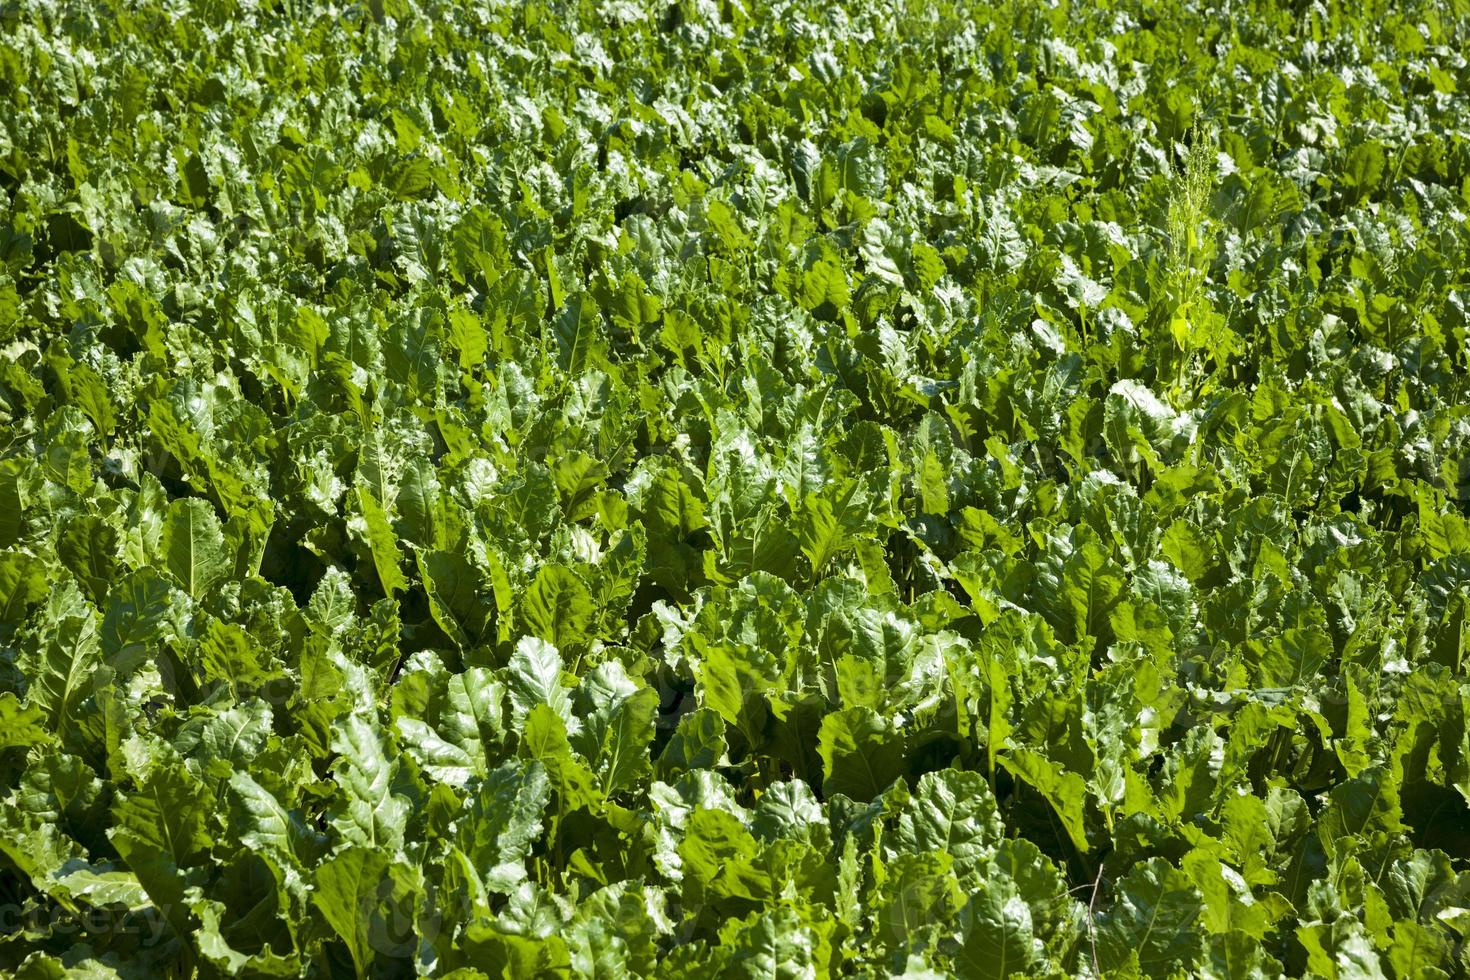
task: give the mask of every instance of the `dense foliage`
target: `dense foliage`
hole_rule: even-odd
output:
[[[1470,969],[1470,75],[1467,3],[1147,1],[1006,4],[799,0],[368,0],[8,0],[0,20],[0,972],[28,978],[202,976],[1125,977],[1442,977]]]

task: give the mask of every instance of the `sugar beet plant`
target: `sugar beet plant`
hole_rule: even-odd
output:
[[[1470,72],[1465,2],[1117,0],[1055,4],[794,0],[368,0],[7,0],[0,21],[0,973],[24,978],[289,977],[1320,977],[1424,980],[1470,973]]]

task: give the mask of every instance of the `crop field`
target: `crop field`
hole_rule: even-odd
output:
[[[1313,977],[1422,980],[1470,975],[1470,0],[337,0],[0,0],[0,976],[20,978],[655,978],[702,980]]]

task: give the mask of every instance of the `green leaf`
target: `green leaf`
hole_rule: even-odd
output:
[[[170,503],[163,523],[161,545],[166,568],[190,596],[198,599],[229,574],[231,566],[224,542],[223,531],[212,507],[206,502],[197,498],[184,498]]]
[[[376,957],[374,938],[380,930],[379,922],[383,903],[381,898],[385,880],[394,863],[390,854],[370,847],[350,846],[338,852],[318,868],[315,874],[312,901],[330,928],[345,942],[358,978],[369,976]]]
[[[1101,640],[1108,636],[1108,615],[1126,591],[1126,580],[1120,567],[1111,560],[1095,534],[1084,533],[1077,536],[1063,559],[1055,579],[1047,572],[1038,583],[1044,604],[1043,608],[1061,636],[1073,640],[1091,637]]]
[[[385,594],[391,597],[406,587],[408,583],[401,569],[401,553],[386,514],[375,496],[366,486],[358,485],[356,492],[356,501],[365,529],[369,547],[380,584]]]
[[[1202,897],[1187,877],[1162,858],[1155,857],[1135,866],[1116,884],[1117,896],[1115,902],[1097,917],[1097,951],[1100,965],[1106,970],[1124,970],[1132,963],[1146,977],[1165,978],[1195,969],[1205,952],[1204,934],[1197,925],[1203,909]]]
[[[352,712],[337,720],[333,727],[332,750],[338,754],[335,780],[341,792],[333,798],[331,825],[344,842],[367,848],[380,848],[393,855],[403,846],[406,825],[413,804],[399,789],[399,764],[374,716],[361,712]]]
[[[854,536],[860,532],[867,514],[856,498],[857,483],[852,481],[841,495],[807,494],[794,528],[802,552],[810,562],[813,575],[818,575],[828,563],[846,549]]]
[[[56,547],[57,556],[83,587],[91,599],[99,604],[105,599],[112,580],[118,576],[120,569],[121,537],[113,525],[94,515],[81,515],[68,522],[57,540]]]
[[[953,857],[958,873],[975,870],[1004,838],[1004,826],[985,777],[978,773],[949,769],[923,775],[896,820],[888,847],[915,853],[942,851]]]
[[[482,580],[464,556],[456,552],[433,551],[415,553],[433,619],[461,650],[472,649],[485,639],[491,616],[491,604],[482,594]]]
[[[562,683],[563,661],[555,647],[544,641],[531,637],[524,637],[516,645],[506,669],[506,680],[514,722],[523,726],[530,711],[538,705],[545,705],[566,723],[570,724],[573,719],[570,696]]]
[[[176,934],[186,937],[193,929],[185,900],[186,869],[204,857],[213,840],[205,823],[214,803],[206,787],[188,775],[176,756],[155,761],[134,792],[119,797],[112,806],[114,825],[108,832],[108,838]]]
[[[30,697],[23,706],[12,691],[0,693],[0,748],[26,748],[50,743],[54,739],[47,726],[50,719],[47,709]]]
[[[144,659],[158,643],[181,632],[179,625],[183,612],[179,594],[169,580],[150,568],[134,572],[113,584],[107,599],[100,635],[102,652],[109,662],[126,671]]]
[[[1085,821],[1086,782],[1079,774],[1066,770],[1056,762],[1033,750],[1018,747],[1009,749],[1000,759],[1001,764],[1018,779],[1030,786],[1044,797],[1054,810],[1073,845],[1083,852],[1089,850]]]
[[[753,913],[745,921],[731,920],[720,936],[721,943],[730,949],[730,961],[722,975],[733,980],[761,980],[765,978],[815,976],[827,975],[832,951],[831,941],[832,923],[814,916],[805,917],[795,908],[779,907],[763,913]]]
[[[585,294],[579,293],[569,298],[551,320],[551,330],[556,348],[558,366],[566,374],[574,378],[583,374],[600,344],[601,315],[594,301]],[[548,254],[547,266],[554,270],[555,262]],[[553,303],[557,289],[553,278]]]
[[[668,779],[689,770],[714,768],[725,757],[727,750],[724,722],[716,711],[706,708],[698,708],[681,717],[674,732],[658,757],[657,769],[661,778]]]
[[[42,601],[47,592],[45,572],[43,564],[33,556],[11,550],[0,553],[0,622],[11,627],[18,626],[24,619],[28,612]]]
[[[313,865],[325,849],[326,838],[309,826],[303,813],[296,809],[288,809],[267,789],[246,772],[236,772],[228,780],[231,831],[245,847],[257,852],[274,855],[299,869]]]
[[[819,751],[824,768],[823,793],[830,794],[841,793],[861,802],[877,796],[905,771],[905,747],[903,733],[891,722],[870,708],[854,707],[830,714],[823,719],[818,737]]]
[[[118,832],[127,834],[136,844],[168,859],[175,867],[184,867],[205,853],[212,842],[206,829],[207,807],[210,799],[206,786],[165,760],[154,766],[133,792],[121,796],[115,803],[112,810]]]
[[[1340,783],[1329,792],[1329,801],[1320,818],[1319,831],[1325,845],[1330,848],[1355,836],[1379,833],[1397,833],[1404,829],[1402,804],[1400,799],[1398,780],[1392,770],[1381,766],[1375,766],[1364,771],[1356,778]]]
[[[955,962],[957,974],[969,980],[1003,980],[1014,975],[1033,976],[1039,959],[1030,906],[1013,881],[1002,875],[986,882],[979,892],[966,904],[962,918],[965,923],[965,938]]]
[[[34,657],[28,657],[23,663],[29,682],[26,709],[41,713],[58,737],[76,729],[80,721],[80,707],[92,691],[94,675],[102,665],[103,646],[100,640],[95,614],[85,608],[48,625],[43,645]]]
[[[541,835],[543,815],[550,799],[551,790],[546,771],[540,762],[533,760],[528,763],[506,762],[473,789],[469,809],[459,820],[457,830],[458,847],[469,858],[486,887],[495,893],[508,894],[527,877],[526,859],[533,845]]]
[[[619,663],[609,662],[601,665],[581,680],[573,696],[574,706],[581,725],[570,737],[571,746],[592,765],[599,778],[599,789],[605,797],[637,787],[651,772],[649,748],[655,733],[655,720],[659,699],[652,689],[634,684]]]
[[[1290,629],[1268,640],[1252,640],[1249,647],[1250,660],[1257,669],[1258,684],[1263,687],[1283,688],[1314,683],[1320,670],[1334,654],[1331,638],[1319,628],[1310,627],[1305,629]]]
[[[566,809],[572,810],[582,807],[594,807],[601,803],[596,776],[574,752],[569,741],[566,724],[550,705],[543,703],[534,706],[525,717],[520,740],[520,753],[522,757],[534,760],[544,766]]]
[[[589,639],[594,613],[591,596],[584,582],[568,568],[558,565],[546,565],[540,569],[523,598],[519,616],[533,634],[562,650],[579,650]]]
[[[506,736],[506,720],[502,716],[506,690],[489,669],[472,667],[458,674],[447,674],[441,670],[413,669],[401,677],[395,691],[395,726],[406,751],[413,756],[427,776],[460,788],[475,776],[484,777]]]

